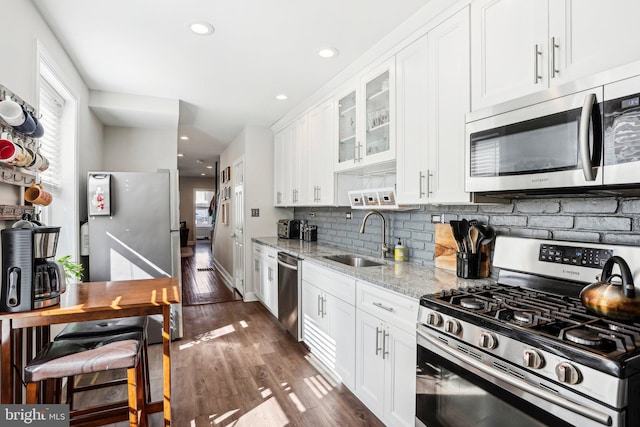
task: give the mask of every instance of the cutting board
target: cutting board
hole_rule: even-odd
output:
[[[456,272],[456,254],[458,250],[456,241],[453,236],[452,230],[449,224],[435,224],[435,267]],[[480,276],[484,278],[489,276],[490,272],[490,245],[486,245],[481,248],[481,255]]]

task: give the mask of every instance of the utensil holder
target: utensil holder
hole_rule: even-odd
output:
[[[481,258],[480,253],[457,252],[456,257],[456,276],[467,279],[475,279],[480,278],[480,260]]]

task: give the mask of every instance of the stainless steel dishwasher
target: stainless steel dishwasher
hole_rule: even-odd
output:
[[[299,275],[300,267],[300,259],[292,256],[284,252],[278,252],[278,319],[295,339],[299,340],[299,325],[298,318],[299,296],[299,287],[300,279]]]

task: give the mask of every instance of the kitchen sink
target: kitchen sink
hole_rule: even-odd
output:
[[[380,266],[385,264],[378,262],[359,256],[346,254],[342,255],[324,256],[324,258],[330,260],[338,262],[347,265],[355,267],[363,267]]]

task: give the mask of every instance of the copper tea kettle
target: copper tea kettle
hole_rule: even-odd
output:
[[[605,262],[599,281],[583,288],[580,294],[581,301],[587,308],[596,313],[605,317],[622,320],[636,320],[640,319],[640,299],[637,298],[632,274],[628,265],[624,259],[618,256],[613,256]],[[620,270],[620,274],[612,274],[613,266],[617,264]],[[612,282],[612,279],[617,277],[621,282]]]

